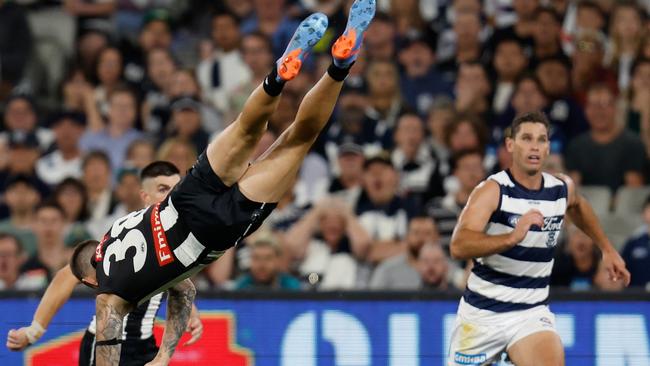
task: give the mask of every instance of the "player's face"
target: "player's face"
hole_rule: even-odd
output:
[[[142,183],[142,189],[141,196],[146,206],[152,205],[162,201],[167,196],[171,190],[180,180],[180,175],[173,175],[171,176],[159,176],[152,178],[145,179]]]
[[[534,175],[540,173],[546,159],[550,152],[550,145],[548,137],[548,131],[543,123],[526,122],[521,124],[514,138],[507,138],[506,145],[508,152],[512,154],[513,160],[513,167],[521,170],[529,175]]]

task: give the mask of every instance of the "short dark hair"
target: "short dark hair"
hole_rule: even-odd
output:
[[[236,24],[238,26],[239,26],[241,22],[241,18],[236,14],[230,10],[228,9],[222,9],[212,14],[212,20],[213,20],[219,17],[228,17],[232,19]]]
[[[484,157],[484,153],[480,150],[476,149],[463,149],[458,151],[451,156],[450,163],[450,169],[453,173],[455,171],[458,165],[459,161],[468,156],[474,155],[478,155],[482,161]]]
[[[243,47],[243,39],[251,37],[256,38],[261,40],[266,48],[267,52],[272,53],[273,49],[273,44],[270,38],[265,34],[260,31],[254,31],[242,36],[240,43],[240,48]]]
[[[83,241],[76,245],[70,260],[70,267],[73,274],[81,283],[84,277],[85,277],[94,270],[94,257],[96,248],[99,243],[97,240],[92,239]]]
[[[148,178],[154,178],[160,176],[167,176],[180,175],[179,169],[173,164],[167,161],[154,161],[142,169],[140,176],[141,182]]]
[[[15,235],[11,233],[7,232],[0,232],[0,240],[12,240],[16,245],[18,249],[16,254],[21,254],[23,251],[23,245],[19,238]]]
[[[110,171],[111,169],[111,164],[109,156],[103,151],[99,150],[94,150],[85,155],[82,162],[82,170],[86,168],[90,161],[95,160],[99,160],[106,164],[108,167]]]
[[[57,211],[61,214],[64,219],[68,217],[65,211],[62,206],[53,199],[48,199],[38,204],[35,209],[34,212],[39,212],[40,210],[47,209],[53,209]]]
[[[59,195],[67,188],[71,188],[77,191],[81,195],[82,199],[82,204],[79,213],[77,217],[68,218],[69,220],[74,221],[86,221],[90,216],[88,208],[88,193],[86,188],[84,184],[78,179],[70,177],[66,178],[57,185],[52,195],[53,199],[57,200]]]
[[[509,137],[514,138],[518,132],[521,124],[526,123],[539,123],[543,124],[548,132],[550,125],[550,123],[545,113],[541,111],[534,111],[530,112],[527,112],[520,115],[515,118],[509,128],[510,132]]]
[[[533,18],[536,19],[541,15],[543,14],[547,14],[551,15],[556,22],[560,24],[564,21],[563,20],[562,16],[553,8],[548,6],[538,6],[534,14]]]

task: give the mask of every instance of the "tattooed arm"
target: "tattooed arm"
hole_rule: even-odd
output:
[[[96,366],[113,366],[119,364],[121,347],[119,343],[121,339],[123,328],[123,317],[131,310],[131,306],[126,301],[115,295],[107,294],[99,294],[96,299]]]
[[[186,279],[168,290],[168,295],[167,318],[164,332],[159,350],[155,358],[147,365],[167,365],[170,361],[177,345],[187,326],[196,292],[195,288],[191,280]]]

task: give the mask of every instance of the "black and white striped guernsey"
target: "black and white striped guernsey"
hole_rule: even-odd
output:
[[[517,183],[509,171],[502,171],[487,178],[499,183],[500,195],[498,207],[493,213],[486,228],[486,233],[490,235],[498,235],[507,233],[513,230],[521,216],[531,209],[538,209],[544,216],[544,227],[533,226],[523,240],[512,248],[501,253],[475,259],[473,268],[463,298],[464,302],[476,308],[496,312],[505,312],[523,310],[546,304],[549,292],[549,285],[555,247],[562,227],[567,206],[568,191],[565,182],[548,173],[542,173],[542,188],[538,190],[530,190]]]
[[[123,323],[124,327],[122,335],[122,340],[126,341],[133,340],[144,340],[153,336],[153,329],[156,315],[163,299],[163,293],[159,293],[136,308],[125,317]],[[94,315],[93,318],[87,330],[94,335],[96,332],[96,319]]]

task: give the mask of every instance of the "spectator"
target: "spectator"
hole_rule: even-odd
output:
[[[571,140],[578,135],[587,131],[589,127],[582,108],[576,101],[571,94],[570,85],[570,63],[566,59],[559,57],[551,57],[539,61],[535,73],[541,85],[542,90],[547,99],[548,103],[546,111],[551,122],[564,131],[568,140]]]
[[[110,158],[111,167],[113,171],[118,171],[123,163],[126,153],[127,148],[132,142],[141,137],[141,133],[134,129],[135,122],[137,117],[137,104],[136,97],[130,89],[126,88],[117,88],[109,97],[109,104],[110,104],[107,123],[105,126],[97,111],[91,106],[87,106],[91,109],[88,114],[89,122],[88,130],[84,134],[81,139],[79,144],[81,149],[85,152],[96,150],[104,151]]]
[[[12,2],[2,0],[0,3],[0,55],[2,55],[2,67],[0,70],[0,100],[5,99],[16,85],[21,81],[26,66],[32,49],[32,34],[27,19],[27,15],[22,6]]]
[[[350,196],[356,190],[360,189],[363,179],[363,167],[365,159],[362,147],[353,143],[345,143],[339,146],[338,152],[337,167],[338,174],[329,181],[325,191],[330,194],[339,193],[348,201]]]
[[[65,214],[64,210],[57,204],[53,202],[47,202],[40,205],[35,211],[34,231],[37,237],[37,251],[22,266],[21,271],[29,283],[28,287],[33,290],[45,288],[51,280],[56,272],[65,266],[68,262],[70,252],[66,250],[64,242]]]
[[[384,13],[377,13],[369,26],[364,39],[366,46],[367,58],[371,61],[393,61],[396,54],[396,36],[397,32],[395,23],[391,17]]]
[[[357,262],[365,259],[370,242],[370,237],[346,203],[337,199],[326,199],[319,202],[286,232],[286,243],[291,252],[293,259],[299,261],[298,272],[313,285],[317,284],[319,289],[323,290],[336,289],[353,289],[357,284]],[[318,281],[315,281],[314,275],[318,276]]]
[[[226,112],[229,93],[238,85],[248,82],[251,78],[251,70],[244,64],[240,48],[241,35],[239,28],[239,19],[231,12],[216,13],[212,18],[211,35],[215,50],[209,58],[200,62],[196,72],[204,97],[222,113]],[[267,66],[265,73],[269,71]]]
[[[427,213],[435,220],[440,237],[440,243],[443,247],[448,248],[452,234],[457,222],[458,217],[465,206],[471,193],[478,184],[485,178],[486,174],[483,164],[483,152],[478,150],[470,149],[458,151],[451,160],[451,169],[455,187],[451,190],[443,197],[437,197],[429,202]]]
[[[449,166],[443,163],[449,159],[449,151],[447,146],[445,143],[445,131],[452,121],[455,115],[455,110],[452,100],[448,98],[438,98],[434,103],[428,114],[427,121],[427,130],[430,137],[429,142],[433,152],[434,157],[442,163],[440,170],[441,174],[446,176],[449,171]]]
[[[88,202],[88,196],[85,185],[80,180],[73,178],[66,178],[57,186],[53,194],[53,200],[61,206],[65,212],[66,223],[66,227],[64,235],[64,239],[66,246],[71,247],[84,240],[92,238],[85,225],[86,221],[89,219]]]
[[[604,59],[605,43],[604,37],[601,32],[591,31],[581,31],[576,35],[575,46],[575,51],[572,56],[572,66],[571,83],[575,99],[586,108],[586,94],[591,85],[598,83],[604,83],[612,90],[616,90],[617,84],[615,75],[604,67],[603,63]]]
[[[448,81],[452,82],[455,80],[461,64],[471,62],[478,62],[482,57],[483,50],[480,37],[481,25],[481,20],[479,14],[472,12],[458,12],[455,17],[453,28],[456,41],[456,49],[451,58],[447,60],[440,60],[438,67],[445,76]]]
[[[141,209],[144,207],[144,203],[141,197],[141,188],[138,170],[131,168],[126,168],[121,170],[118,174],[117,186],[115,190],[115,195],[119,202],[114,211],[113,215],[113,219],[125,216],[130,213]]]
[[[7,136],[14,132],[20,132],[26,134],[33,133],[36,137],[40,149],[44,151],[49,148],[53,140],[53,136],[51,131],[47,129],[38,126],[38,118],[34,100],[30,96],[19,94],[8,97],[6,101],[4,112],[4,127],[7,131],[1,134]]]
[[[143,83],[144,101],[142,105],[141,112],[144,117],[143,125],[146,132],[155,136],[162,133],[169,119],[169,110],[168,106],[172,98],[172,87],[174,74],[176,71],[176,65],[169,50],[161,48],[154,48],[147,55],[147,83]]]
[[[36,163],[40,155],[40,151],[36,136],[32,133],[24,133],[20,131],[15,131],[10,134],[8,144],[9,146],[7,166],[4,170],[0,171],[0,192],[4,190],[5,185],[12,175],[28,175],[35,186],[43,198],[49,194],[49,187],[42,181],[38,177],[35,172]]]
[[[460,65],[455,85],[455,89],[456,101],[455,105],[456,111],[461,112],[468,113],[480,116],[486,121],[491,120],[491,114],[489,98],[492,91],[487,72],[482,64],[477,62],[467,62]]]
[[[198,155],[195,147],[190,142],[176,138],[169,138],[161,144],[156,155],[156,160],[168,161],[175,165],[179,170],[181,176],[185,176],[187,172],[195,162]]]
[[[281,57],[285,47],[289,42],[299,23],[289,18],[285,11],[286,9],[285,0],[253,0],[254,10],[253,15],[242,23],[240,29],[245,34],[258,30],[269,37],[273,45],[273,50],[274,60]]]
[[[425,290],[431,290],[444,291],[448,289],[450,284],[454,284],[454,276],[451,275],[449,261],[442,248],[439,244],[425,243],[420,250],[418,258],[417,268],[421,279],[419,288]]]
[[[264,289],[271,290],[300,290],[300,282],[295,278],[280,271],[280,258],[282,254],[282,250],[276,241],[272,236],[266,238],[260,237],[251,243],[251,254],[250,271],[237,279],[234,285],[234,290],[260,290]]]
[[[650,271],[647,269],[650,268],[650,195],[645,201],[642,216],[646,225],[643,231],[637,233],[631,236],[622,248],[621,254],[626,264],[626,268],[630,271],[631,277],[630,286],[639,287],[650,288]]]
[[[627,90],[630,85],[631,71],[634,62],[640,53],[644,32],[643,26],[644,22],[643,12],[636,3],[629,1],[627,2],[619,2],[614,9],[611,17],[609,33],[609,45],[607,65],[617,73],[618,77],[618,87],[622,90]]]
[[[527,66],[528,62],[523,47],[515,38],[510,39],[502,39],[496,46],[493,61],[493,66],[496,72],[497,77],[494,83],[494,95],[491,106],[494,113],[499,116],[505,113],[515,89],[515,83]]]
[[[9,218],[0,222],[0,231],[12,234],[17,237],[23,246],[23,251],[28,255],[33,255],[36,251],[36,238],[32,229],[32,224],[34,221],[34,210],[41,198],[34,182],[30,177],[23,175],[15,175],[6,184],[4,197],[10,212]]]
[[[114,212],[118,202],[112,193],[111,188],[111,178],[112,172],[109,159],[107,155],[100,151],[92,151],[86,155],[82,163],[82,168],[83,174],[82,179],[88,193],[88,208],[90,215],[89,231],[93,237],[100,238],[104,235],[111,223],[107,221]]]
[[[404,68],[404,73],[400,79],[400,85],[401,93],[407,105],[415,110],[421,116],[425,116],[429,110],[434,100],[441,95],[448,96],[452,96],[452,84],[444,79],[442,75],[437,72],[434,66],[435,58],[434,53],[426,39],[421,36],[415,36],[406,39],[404,46],[399,53],[399,60]]]
[[[374,61],[368,65],[366,78],[368,85],[369,108],[367,109],[366,114],[369,118],[377,122],[376,130],[384,131],[376,134],[384,138],[384,149],[390,148],[392,141],[387,141],[385,136],[390,134],[388,132],[395,128],[398,116],[405,111],[403,106],[399,88],[399,74],[396,66],[393,62],[387,61]]]
[[[418,258],[422,247],[427,243],[431,243],[438,245],[439,235],[434,220],[427,216],[415,216],[409,221],[408,228],[408,232],[405,239],[406,248],[406,252],[388,259],[381,263],[374,271],[369,285],[370,289],[377,290],[416,290],[420,288],[421,279],[418,269]]]
[[[631,87],[628,93],[629,98],[626,119],[626,124],[627,128],[639,134],[645,145],[646,151],[650,153],[650,59],[639,59],[632,68],[632,76]]]
[[[195,147],[197,151],[204,151],[207,147],[209,140],[209,135],[202,127],[200,110],[202,104],[197,100],[191,97],[180,97],[173,101],[170,108],[172,112],[170,124],[166,133],[167,136],[172,136],[190,143]]]
[[[495,32],[491,40],[491,44],[499,44],[501,40],[514,37],[518,43],[529,49],[532,48],[533,42],[533,36],[536,24],[536,11],[539,6],[539,0],[512,0],[512,4],[516,15],[516,20],[513,25],[499,29]]]
[[[256,87],[261,84],[271,68],[274,61],[272,51],[272,45],[268,37],[259,32],[252,32],[243,37],[241,44],[241,56],[249,71],[250,77],[244,80],[240,81],[237,85],[233,86],[231,94],[229,97],[229,105],[226,120],[233,121],[240,113],[246,100]]]
[[[451,155],[466,149],[475,149],[479,151],[485,151],[487,140],[487,133],[484,122],[478,118],[470,114],[460,113],[455,116],[452,122],[445,131],[444,140],[449,149]]]
[[[42,156],[36,163],[36,172],[40,179],[50,185],[56,185],[66,178],[71,177],[77,178],[81,177],[81,163],[82,159],[79,144],[80,139],[84,131],[85,123],[85,117],[77,113],[61,112],[53,117],[50,125],[54,133],[55,139],[55,149],[46,155]]]
[[[4,232],[0,232],[0,290],[21,289],[22,285],[20,279],[20,269],[25,260],[25,256],[22,245],[17,237],[11,234]]]
[[[420,200],[430,186],[442,187],[442,178],[437,170],[438,166],[438,162],[434,160],[431,152],[428,146],[425,142],[425,131],[424,124],[418,115],[406,113],[399,118],[394,135],[395,143],[395,148],[392,153],[391,158],[393,164],[400,175],[400,193]],[[431,179],[435,179],[439,182],[431,183]]]
[[[583,232],[571,224],[567,229],[567,234],[566,245],[556,252],[553,269],[551,276],[551,285],[558,286],[569,287],[574,290],[589,290],[592,286],[592,280],[597,270],[599,259],[599,253],[593,241]]]
[[[405,249],[399,244],[407,232],[408,219],[418,212],[418,208],[415,202],[397,196],[399,177],[389,157],[385,154],[380,154],[367,159],[364,166],[363,188],[354,205],[355,212],[359,217],[360,222],[373,239],[367,259],[370,263],[378,263],[388,258],[401,253]]]
[[[97,81],[97,85],[94,90],[94,98],[97,105],[102,116],[108,115],[109,106],[108,99],[115,89],[121,85],[123,69],[123,60],[121,52],[118,48],[112,47],[107,47],[100,51],[97,58],[97,62],[94,75]]]
[[[79,33],[91,29],[96,29],[98,28],[110,32],[114,32],[112,18],[116,9],[117,1],[115,0],[92,0],[88,1],[78,0],[68,0],[63,2],[65,10],[71,15],[77,17],[77,28]]]
[[[85,100],[86,96],[91,94],[92,87],[84,73],[84,70],[79,67],[72,67],[65,78],[62,83],[62,88],[61,92],[62,96],[63,109],[72,112],[84,112],[85,108]]]
[[[530,64],[533,68],[536,67],[540,60],[552,57],[556,57],[564,60],[568,60],[561,46],[560,39],[561,35],[562,17],[553,8],[547,7],[539,7],[534,15],[535,21],[532,35],[534,43],[533,54]]]
[[[191,96],[197,99],[200,99],[201,91],[197,80],[194,75],[194,71],[187,69],[179,69],[173,73],[170,89],[170,96],[171,100],[184,96]],[[224,120],[214,108],[203,103],[201,105],[201,115],[203,126],[208,132],[213,133],[219,132],[223,130],[224,126],[223,124]],[[229,124],[233,120],[228,120]]]
[[[639,137],[625,129],[616,122],[616,102],[614,93],[607,87],[602,85],[595,85],[589,89],[587,96],[586,114],[592,130],[579,136],[570,143],[567,149],[565,158],[567,167],[576,184],[587,185],[606,185],[614,192],[621,186],[638,186],[643,185],[643,170],[646,159],[645,149]],[[599,164],[594,164],[595,160]]]
[[[138,169],[142,169],[154,161],[156,152],[154,144],[148,140],[143,139],[139,139],[132,142],[129,146],[126,153],[126,159],[125,166]]]

